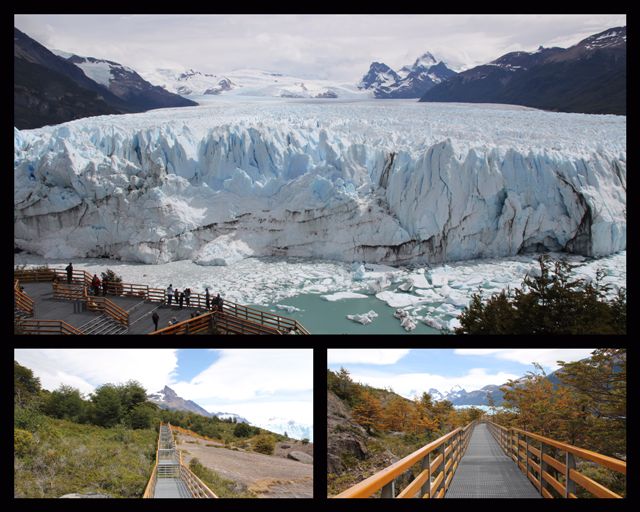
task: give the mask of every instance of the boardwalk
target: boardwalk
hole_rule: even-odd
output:
[[[540,498],[538,491],[529,481],[514,462],[504,453],[483,422],[475,427],[468,448],[459,465],[445,498]]]

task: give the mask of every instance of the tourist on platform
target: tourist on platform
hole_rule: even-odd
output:
[[[211,302],[210,297],[210,293],[208,287],[206,287],[205,290],[206,310],[210,310],[210,304]]]
[[[183,307],[183,303],[185,298],[185,294],[184,291],[182,292],[180,292],[179,299],[179,303],[181,309]]]
[[[180,294],[179,290],[176,288],[174,292],[174,297],[176,306],[178,305]]]
[[[177,318],[175,316],[171,318],[171,319],[168,323],[169,326],[177,324],[178,322]]]
[[[105,296],[107,295],[108,285],[108,280],[109,279],[105,278],[102,280],[102,284],[103,296]]]
[[[94,274],[91,284],[94,296],[98,296],[99,295],[101,284],[101,282],[97,275],[98,274]]]
[[[166,291],[167,295],[167,302],[169,307],[170,307],[172,302],[174,290],[173,289],[172,284],[170,284]]]
[[[218,310],[221,311],[223,310],[223,300],[219,293],[218,292],[216,299],[215,299]]]
[[[71,261],[68,266],[65,268],[67,275],[67,280],[68,284],[71,284],[72,283],[73,271],[73,267]]]
[[[155,328],[154,330],[158,330],[159,315],[158,315],[157,311],[154,311],[152,317],[152,318]]]
[[[184,292],[185,298],[186,303],[187,307],[190,307],[190,298],[191,292],[190,288],[186,288]]]

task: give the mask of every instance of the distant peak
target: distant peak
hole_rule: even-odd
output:
[[[416,59],[413,65],[414,68],[419,67],[429,67],[437,63],[436,59],[430,52],[426,52]]]

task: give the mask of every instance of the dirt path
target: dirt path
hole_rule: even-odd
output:
[[[279,457],[265,455],[253,452],[244,452],[231,450],[218,446],[206,446],[217,444],[212,442],[199,439],[183,434],[178,434],[178,448],[183,450],[183,460],[187,465],[191,459],[195,457],[205,466],[213,470],[225,478],[241,483],[262,498],[308,498],[313,497],[313,465]]]

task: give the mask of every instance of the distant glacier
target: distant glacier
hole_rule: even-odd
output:
[[[14,130],[14,203],[15,247],[49,258],[109,257],[152,264],[188,259],[204,265],[229,264],[250,256],[291,256],[391,264],[428,264],[479,258],[506,257],[529,252],[562,251],[598,258],[626,249],[626,116],[553,113],[502,105],[416,103],[407,100],[335,102],[315,100],[234,101],[211,102],[206,106],[156,110],[139,114],[92,117],[34,130]]]

